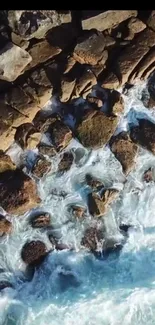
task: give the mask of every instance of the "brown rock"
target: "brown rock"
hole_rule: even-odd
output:
[[[132,142],[127,132],[122,132],[112,138],[110,142],[110,146],[111,150],[114,154],[116,158],[121,163],[123,170],[124,173],[127,174],[133,169],[135,163],[135,159],[137,154],[138,149],[137,145]]]
[[[153,171],[151,167],[146,171],[144,172],[143,179],[145,181],[148,183],[148,182],[155,181],[155,176],[154,178],[155,174],[154,176],[154,169]]]
[[[89,94],[86,98],[87,100],[91,105],[93,109],[100,109],[103,105],[103,104],[102,100],[97,97],[93,96]]]
[[[10,234],[12,230],[12,226],[11,222],[7,220],[4,216],[0,214],[0,234]]]
[[[79,206],[75,205],[71,205],[70,208],[71,212],[73,216],[79,219],[84,218],[86,212],[86,208]]]
[[[46,157],[38,157],[38,158],[35,164],[32,169],[32,174],[37,177],[40,178],[41,178],[51,170],[51,162],[48,161],[44,158]]]
[[[30,63],[32,59],[28,52],[27,52],[21,48],[10,42],[0,51],[0,79],[5,80],[11,82],[15,80],[22,72],[26,66]]]
[[[56,151],[54,147],[52,146],[46,145],[42,143],[43,144],[39,144],[38,146],[38,150],[40,154],[50,156],[48,157],[52,157],[55,156],[57,152]]]
[[[106,189],[108,190],[104,190],[101,195],[98,194],[94,192],[89,194],[88,197],[88,206],[90,214],[94,216],[95,217],[100,217],[106,213],[109,206],[112,202],[114,200],[117,198],[119,191],[115,189]]]
[[[82,19],[82,28],[85,30],[96,29],[100,31],[104,31],[104,30],[112,28],[117,25],[131,17],[133,17],[137,16],[137,11],[135,10],[109,10],[101,13],[90,18]]]
[[[104,55],[105,42],[105,38],[102,33],[97,33],[90,31],[91,32],[87,32],[86,35],[78,40],[78,44],[76,46],[74,50],[73,56],[79,63],[84,64],[96,65],[97,63],[101,61]]]
[[[143,59],[142,57],[142,59],[138,65],[136,71],[132,74],[131,75],[129,79],[129,82],[132,82],[136,80],[143,79],[143,75],[145,76],[145,71],[147,71],[149,67],[153,64],[155,69],[155,49],[151,49]],[[146,78],[146,77],[144,78],[145,80]]]
[[[70,169],[74,159],[73,154],[70,152],[65,152],[63,155],[61,160],[59,164],[58,165],[58,171],[61,172],[65,172],[69,170]]]
[[[76,83],[76,80],[71,81],[66,78],[62,78],[61,83],[61,95],[59,97],[61,102],[66,102],[70,100],[68,99],[70,99]]]
[[[48,213],[42,213],[38,215],[37,215],[31,220],[31,224],[33,228],[44,228],[50,226],[50,214]]]
[[[85,230],[84,237],[82,238],[81,245],[86,247],[88,249],[93,252],[95,252],[97,249],[102,247],[102,243],[104,239],[104,237],[103,232],[99,229],[91,227]]]
[[[87,94],[90,93],[90,92],[92,88],[97,82],[96,78],[94,74],[91,70],[86,70],[88,71],[84,71],[84,72],[78,80],[76,82],[76,86],[75,84],[74,90],[72,94],[72,98],[76,98],[82,96],[84,97],[82,98],[86,98]]]
[[[95,111],[95,113],[91,118],[87,117],[80,123],[76,130],[76,133],[77,137],[84,147],[91,148],[95,149],[99,148],[103,146],[109,141],[115,130],[117,125],[118,120],[117,117],[110,116],[106,116],[104,113]]]
[[[147,26],[155,31],[155,10],[152,10],[150,15],[149,16],[149,17],[146,22],[146,24]]]
[[[39,64],[43,63],[59,54],[61,51],[61,49],[57,47],[55,47],[49,44],[49,43],[46,39],[44,40],[40,40],[42,41],[38,42],[31,47],[28,51],[28,52],[32,58],[32,61],[27,65],[26,70],[36,66]]]
[[[33,119],[33,123],[35,127],[38,131],[42,133],[46,133],[52,125],[58,118],[57,114],[51,113],[48,115],[44,113],[46,112],[40,111],[35,115],[35,118]]]
[[[32,241],[28,242],[24,245],[22,249],[21,256],[23,260],[26,264],[36,266],[40,264],[43,261],[47,254],[47,250],[46,246],[42,241],[38,240],[34,241]]]
[[[140,32],[144,30],[146,28],[146,24],[143,23],[140,19],[133,17],[131,18],[130,19],[128,23],[128,29],[129,29],[131,33],[135,34]]]
[[[60,250],[69,249],[71,248],[67,245],[63,243],[59,243],[57,238],[55,238],[51,233],[49,236],[49,239],[53,246],[53,249]]]
[[[9,156],[2,151],[0,151],[0,174],[5,173],[3,172],[7,172],[11,170],[12,170],[12,171],[16,169],[16,167],[14,163],[12,161],[10,157],[11,156]]]
[[[37,146],[40,141],[41,137],[41,134],[38,132],[37,134],[35,127],[30,123],[25,123],[21,125],[16,129],[15,138],[15,140],[22,149],[33,149]]]
[[[12,42],[16,45],[24,49],[25,50],[27,49],[29,45],[29,41],[25,40],[24,40],[17,34],[13,32],[12,31],[11,36]]]
[[[59,151],[65,148],[69,143],[72,139],[72,133],[68,126],[63,123],[62,121],[58,120],[53,123],[51,128],[49,132],[50,132],[51,139],[53,144],[57,151]]]
[[[124,103],[123,99],[121,95],[118,91],[114,90],[111,90],[109,93],[109,99],[108,97],[109,107],[109,113],[111,114],[118,115],[123,113],[124,109]]]
[[[99,190],[104,187],[104,185],[101,181],[89,174],[86,174],[85,178],[87,185],[89,185],[92,189],[93,190]]]
[[[111,72],[103,79],[101,87],[102,86],[103,88],[112,89],[117,89],[119,86],[119,81],[115,74],[112,72]]]
[[[155,124],[145,119],[141,119],[138,121],[140,126],[132,127],[130,131],[130,136],[133,142],[145,148],[149,151],[151,151],[154,155],[155,153]]]
[[[19,170],[14,170],[16,171],[10,171],[4,174],[0,174],[0,180],[3,179],[0,183],[0,199],[1,205],[5,211],[6,210],[8,213],[15,214],[22,214],[31,209],[37,206],[40,202],[40,200],[38,196],[36,186],[33,180],[29,177]]]

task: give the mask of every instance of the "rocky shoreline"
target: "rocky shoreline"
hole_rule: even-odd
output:
[[[3,211],[0,215],[0,231],[2,236],[9,235],[13,230],[9,216],[24,214],[40,205],[41,201],[37,188],[38,181],[50,173],[61,175],[69,170],[73,163],[77,165],[83,155],[82,150],[78,152],[67,148],[73,139],[79,140],[83,147],[89,150],[96,150],[108,145],[122,167],[125,177],[131,172],[134,166],[139,147],[143,147],[155,155],[155,124],[149,120],[143,118],[138,120],[138,125],[129,125],[129,132],[115,133],[124,109],[123,98],[118,90],[122,87],[124,93],[138,81],[145,80],[152,76],[148,83],[149,98],[140,98],[146,106],[151,108],[155,106],[154,70],[155,32],[154,11],[143,12],[134,10],[122,11],[112,10],[100,12],[94,11],[19,11],[1,11],[1,17],[0,36],[1,40],[0,65],[0,110],[1,114],[0,143],[0,204]],[[100,179],[94,178],[89,172],[85,178],[84,182],[89,188],[87,199],[87,208],[72,204],[67,208],[73,218],[80,220],[90,215],[97,219],[105,216],[110,206],[119,196],[119,191],[112,187],[106,187]],[[90,227],[86,231],[81,242],[81,248],[86,248],[98,257],[119,251],[123,244],[104,239],[104,230]],[[42,262],[49,252],[43,242],[38,240],[25,243],[21,253],[22,260],[30,267],[36,267]],[[47,230],[51,225],[51,215],[45,211],[32,216],[30,222],[32,227]],[[52,245],[51,250],[74,249],[68,247],[54,236],[49,235],[49,239]],[[56,103],[56,110],[43,109],[52,96]],[[12,145],[17,145],[20,153],[20,160],[10,154]],[[153,180],[153,172],[150,168],[144,174],[144,181],[148,182]],[[130,225],[119,225],[125,241]],[[59,156],[59,162],[55,168],[53,159]],[[9,284],[0,283],[0,289],[6,288]],[[61,197],[67,195],[62,190]],[[29,156],[33,153],[33,157],[30,162]]]

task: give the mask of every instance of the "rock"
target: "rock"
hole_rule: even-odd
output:
[[[48,102],[52,95],[53,91],[53,86],[47,75],[47,73],[44,68],[37,68],[39,69],[35,69],[35,71],[31,73],[29,80],[28,78],[28,82],[31,86],[31,83],[35,89],[37,93],[38,104],[39,104],[41,108]]]
[[[149,151],[151,151],[154,155],[155,153],[155,124],[148,120],[144,119],[140,119],[139,121],[138,119],[139,125],[140,126],[132,127],[130,130],[130,136],[132,141],[141,146],[145,148]]]
[[[102,100],[97,97],[93,96],[89,94],[89,96],[88,94],[86,98],[87,100],[91,105],[93,109],[97,109],[97,110],[101,108],[103,105],[103,104]]]
[[[146,28],[146,24],[143,23],[140,19],[133,17],[128,21],[128,27],[129,31],[133,34],[136,34],[142,31]]]
[[[88,186],[89,185],[92,189],[93,190],[98,190],[98,191],[102,189],[104,186],[104,185],[101,181],[94,177],[90,174],[86,174],[85,179],[85,180]]]
[[[12,161],[10,157],[11,156],[9,156],[2,151],[0,151],[0,176],[3,173],[7,172],[11,170],[12,170],[12,171],[16,169],[16,167],[14,163]]]
[[[72,139],[72,133],[68,126],[63,123],[62,121],[58,120],[56,120],[52,125],[51,129],[49,130],[51,139],[52,142],[57,151],[60,151],[66,147]]]
[[[132,142],[128,134],[128,133],[123,131],[117,135],[111,138],[110,142],[110,146],[111,150],[120,163],[121,163],[123,170],[124,173],[127,174],[133,169],[135,163],[135,159],[137,154],[138,148],[136,144]]]
[[[49,239],[53,246],[53,249],[60,250],[69,249],[69,246],[63,243],[59,243],[58,240],[59,239],[56,239],[51,233],[49,236]]]
[[[41,137],[41,135],[38,131],[37,133],[36,130],[32,123],[25,123],[21,125],[16,129],[15,138],[15,140],[22,149],[33,149],[37,146],[40,141]]]
[[[137,69],[136,70],[131,76],[129,79],[129,82],[133,83],[134,82],[137,80],[144,79],[146,79],[145,71],[147,74],[148,69],[152,67],[152,63],[155,67],[155,49],[151,49],[142,59],[138,65]]]
[[[6,281],[0,281],[0,291],[6,288],[13,288],[13,286],[10,282]]]
[[[101,84],[102,87],[105,88],[110,89],[114,90],[112,89],[116,89],[118,88],[120,83],[119,84],[119,80],[116,75],[112,72],[110,72],[103,80]]]
[[[137,11],[135,10],[109,10],[101,13],[100,14],[90,18],[84,19],[82,19],[82,28],[85,30],[96,29],[100,31],[104,31],[104,30],[112,28],[115,26],[128,19],[131,17],[136,17],[137,15]]]
[[[30,42],[26,40],[24,40],[17,34],[13,32],[12,31],[11,36],[12,42],[16,45],[20,47],[25,50],[28,48]]]
[[[52,127],[53,123],[57,121],[58,117],[56,114],[52,113],[48,114],[50,115],[45,114],[45,112],[43,112],[39,111],[36,115],[34,119],[33,118],[33,123],[35,127],[39,132],[44,133],[48,132],[51,127]]]
[[[4,216],[0,214],[0,234],[10,234],[12,230],[12,226],[11,222],[7,220]]]
[[[56,154],[57,153],[53,146],[46,145],[42,143],[38,145],[38,150],[41,155],[47,155],[49,157],[54,157]]]
[[[155,31],[155,10],[152,10],[151,13],[146,21],[146,25],[150,28]]]
[[[37,266],[43,261],[47,254],[47,250],[46,246],[42,241],[38,240],[34,241],[35,240],[28,242],[23,246],[21,254],[22,259],[26,264],[30,265]]]
[[[9,172],[0,174],[0,200],[2,208],[9,213],[14,214],[23,214],[29,210],[37,206],[40,202],[40,200],[37,193],[37,189],[35,184],[33,180],[22,172],[21,170],[10,171]]]
[[[99,249],[99,251],[102,247],[102,241],[104,240],[104,236],[102,231],[101,230],[96,228],[91,227],[85,230],[84,237],[82,238],[81,245],[85,247],[91,251],[94,252]]]
[[[122,114],[124,110],[124,102],[123,98],[119,92],[115,90],[111,90],[110,89],[108,98],[109,110],[108,109],[109,113],[109,114],[113,114],[117,116],[118,115]]]
[[[79,219],[84,218],[86,212],[86,208],[85,208],[81,206],[75,205],[71,205],[69,208],[69,210],[73,216]]]
[[[112,47],[116,44],[116,40],[112,37],[108,35],[105,35],[106,39],[106,41],[105,48],[109,48],[108,49]]]
[[[104,55],[105,42],[105,38],[102,33],[97,33],[90,31],[85,34],[85,36],[79,39],[77,44],[74,49],[73,58],[74,56],[75,60],[82,64],[86,64],[95,65],[99,63],[102,59]]]
[[[106,213],[109,206],[117,197],[119,193],[119,191],[115,189],[107,189],[102,192],[101,195],[98,194],[94,192],[88,194],[88,203],[89,213],[95,217],[100,217]]]
[[[26,70],[29,69],[30,69],[38,65],[39,64],[43,63],[59,54],[61,51],[61,49],[57,47],[55,47],[49,44],[49,42],[45,39],[46,40],[42,40],[33,45],[32,46],[28,51],[28,52],[32,59],[32,61],[27,65]]]
[[[148,183],[152,181],[155,181],[155,169],[150,167],[149,169],[145,171],[143,176],[143,180]]]
[[[62,24],[71,22],[71,14],[70,12],[64,13],[58,13],[57,11],[53,10],[34,10],[36,11],[30,10],[9,10],[8,13],[8,19],[9,25],[15,33],[19,34],[22,38],[28,40],[34,38],[40,39],[44,38],[44,37],[48,30],[61,25]]]
[[[97,149],[105,145],[109,141],[115,130],[117,126],[118,121],[117,117],[110,116],[106,116],[105,114],[101,112],[95,111],[94,115],[89,117],[89,116],[83,119],[81,123],[77,126],[76,131],[76,135],[79,140],[82,144],[84,146],[87,148]]]
[[[65,172],[69,170],[70,169],[74,159],[73,154],[70,152],[65,152],[63,155],[61,160],[58,165],[58,171],[61,172]]]
[[[20,75],[21,75],[25,67],[30,63],[32,59],[28,52],[27,52],[21,48],[10,42],[0,51],[0,79],[5,80],[11,82],[15,80]]]
[[[94,74],[91,70],[85,70],[81,76],[76,82],[73,93],[72,94],[72,99],[75,98],[77,98],[81,96],[84,98],[86,98],[87,94],[92,90],[92,88],[97,82],[96,78]]]
[[[73,80],[71,81],[66,78],[63,77],[61,81],[61,95],[59,97],[61,102],[66,102],[70,100],[68,99],[70,99],[76,83],[76,80]]]
[[[68,56],[67,59],[67,64],[64,71],[64,74],[66,74],[73,68],[76,63],[76,60],[72,57],[74,56]]]
[[[42,213],[38,215],[34,215],[36,216],[32,218],[31,223],[32,227],[35,228],[44,228],[50,226],[50,220],[51,222],[50,214],[48,213]]]
[[[51,162],[45,159],[47,158],[38,156],[37,160],[33,167],[31,173],[32,171],[32,174],[36,177],[41,178],[51,170]]]

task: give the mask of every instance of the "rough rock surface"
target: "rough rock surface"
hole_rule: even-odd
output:
[[[82,122],[77,126],[76,131],[76,135],[78,139],[82,144],[84,146],[88,148],[96,149],[101,147],[105,145],[109,141],[115,130],[117,125],[118,121],[117,117],[111,116],[106,116],[104,113],[95,111],[94,115],[91,114],[82,120]]]
[[[2,173],[8,172],[8,171],[12,170],[12,171],[16,169],[16,168],[15,164],[14,164],[9,156],[2,151],[0,151],[0,175],[2,178]]]
[[[70,152],[65,152],[63,155],[61,160],[58,165],[58,171],[61,172],[65,172],[69,170],[70,169],[74,159],[73,154]]]
[[[41,178],[51,170],[51,162],[47,160],[44,156],[40,157],[40,155],[37,159],[37,160],[34,165],[31,172],[32,172],[33,175],[39,178]]]
[[[137,122],[139,122],[139,126],[132,127],[130,131],[130,136],[133,142],[145,148],[149,151],[151,151],[154,155],[155,153],[155,124],[148,120],[144,119],[141,119]]]
[[[70,213],[76,218],[80,219],[85,217],[86,210],[87,209],[81,206],[75,205],[71,205],[69,208]]]
[[[0,199],[1,205],[5,211],[6,210],[8,213],[17,214],[22,214],[35,207],[40,203],[40,200],[38,196],[37,191],[36,185],[32,179],[19,170],[14,170],[16,171],[8,171],[4,173],[0,174]]]
[[[68,126],[63,123],[62,121],[58,120],[52,124],[52,125],[51,129],[49,131],[52,143],[56,149],[57,151],[61,151],[63,149],[68,145],[72,138],[72,133]]]
[[[42,213],[38,215],[35,215],[31,220],[31,224],[33,228],[44,228],[50,226],[50,220],[51,222],[50,214],[48,213]]]
[[[136,144],[132,142],[127,132],[122,132],[117,135],[113,137],[112,138],[110,141],[110,147],[115,156],[121,164],[123,169],[124,173],[127,174],[131,171],[134,166],[136,156],[138,148]]]
[[[38,240],[36,241],[32,241],[28,242],[24,245],[22,249],[21,256],[23,260],[26,264],[36,266],[40,264],[43,261],[47,254],[47,250],[46,246],[42,241]]]
[[[32,59],[28,52],[27,52],[23,49],[10,42],[0,51],[0,79],[12,82],[13,81],[20,75],[26,66],[30,63]]]
[[[86,174],[85,179],[85,180],[88,186],[89,185],[92,189],[93,190],[98,190],[98,191],[102,189],[104,186],[102,182],[95,177],[90,174]]]
[[[6,219],[3,215],[0,214],[0,234],[10,234],[12,230],[12,225],[10,221]]]
[[[155,10],[152,10],[152,11],[148,18],[146,22],[147,26],[155,31]]]
[[[70,80],[66,78],[63,78],[61,81],[61,93],[59,97],[61,101],[62,102],[66,102],[70,100],[68,99],[70,99],[76,83],[76,82],[75,78],[74,80]]]
[[[37,148],[38,148],[39,153],[43,155],[48,155],[46,156],[52,157],[56,155],[56,151],[54,147],[52,146],[46,145],[42,143],[40,143]]]
[[[109,206],[117,197],[119,193],[119,191],[115,189],[107,189],[102,192],[101,195],[97,194],[98,193],[93,192],[88,195],[88,206],[90,214],[94,216],[95,217],[100,217],[106,213]]]
[[[152,168],[150,167],[149,169],[144,172],[143,176],[143,180],[148,183],[152,181],[155,181],[155,172],[154,168]]]
[[[40,141],[41,137],[41,134],[38,132],[37,131],[33,125],[34,124],[28,123],[23,123],[25,124],[21,124],[17,129],[15,135],[15,140],[22,149],[33,149],[37,146]]]

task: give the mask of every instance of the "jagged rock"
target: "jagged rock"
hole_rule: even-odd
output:
[[[33,123],[36,128],[39,132],[44,133],[48,131],[51,126],[52,128],[52,124],[57,121],[58,117],[56,114],[52,113],[49,114],[51,115],[42,114],[42,112],[38,112],[33,120]]]
[[[0,291],[6,288],[13,288],[13,286],[10,282],[6,281],[0,281]]]
[[[12,161],[10,157],[11,156],[9,156],[2,151],[0,151],[0,174],[1,174],[8,171],[12,170],[12,171],[16,169],[16,166],[15,165]]]
[[[48,157],[52,157],[55,156],[57,152],[56,151],[54,147],[52,146],[46,145],[42,143],[43,144],[39,144],[38,146],[38,150],[40,154],[50,156]]]
[[[149,169],[144,172],[143,176],[143,180],[147,182],[147,183],[153,181],[155,181],[155,169],[152,167],[149,168]]]
[[[73,154],[70,152],[65,152],[63,155],[61,160],[58,165],[58,171],[61,172],[65,172],[69,170],[70,169],[74,159]]]
[[[92,148],[95,149],[99,148],[103,146],[109,141],[115,130],[117,125],[118,120],[117,117],[111,116],[106,116],[104,113],[96,111],[95,112],[93,116],[91,114],[87,116],[82,121],[77,127],[76,130],[76,135],[79,140],[82,144],[84,146],[88,148]]]
[[[32,46],[28,51],[29,55],[32,57],[32,61],[27,65],[26,70],[34,67],[38,65],[39,64],[43,63],[59,54],[61,51],[61,49],[57,47],[55,47],[49,44],[49,43],[46,39],[41,41],[33,45]]]
[[[88,186],[89,185],[92,189],[93,190],[101,190],[104,186],[104,184],[99,180],[93,176],[89,174],[86,174],[85,179],[85,180]]]
[[[25,123],[21,125],[17,128],[15,135],[15,140],[22,149],[33,149],[37,146],[40,141],[41,137],[41,135],[38,131],[37,133],[36,130],[32,123]]]
[[[94,74],[91,70],[86,70],[88,71],[84,71],[84,72],[81,76],[76,82],[73,93],[72,94],[72,98],[77,98],[81,96],[84,98],[86,98],[87,94],[90,93],[90,92],[92,88],[97,82],[96,78]]]
[[[16,45],[24,49],[25,51],[28,47],[30,42],[26,40],[24,40],[17,34],[13,32],[12,31],[11,36],[12,42]]]
[[[22,72],[26,66],[30,63],[32,59],[28,52],[27,52],[21,48],[10,42],[0,51],[0,79],[5,80],[11,82],[15,80]]]
[[[110,146],[111,150],[114,154],[116,158],[121,163],[123,170],[124,173],[127,174],[131,171],[134,166],[135,162],[136,155],[138,150],[138,148],[136,144],[132,142],[127,132],[122,132],[117,135],[111,138],[110,142]]]
[[[146,24],[147,26],[155,31],[155,10],[152,10],[151,13],[148,18],[146,22]]]
[[[63,77],[61,81],[61,95],[59,95],[59,97],[61,102],[66,102],[70,100],[68,99],[70,99],[76,83],[76,80],[75,79],[71,81],[66,78]]]
[[[4,173],[0,174],[0,200],[2,208],[8,212],[8,213],[15,214],[22,214],[35,207],[40,203],[40,200],[37,193],[37,189],[35,184],[33,180],[22,172],[21,170],[14,170],[12,171],[8,171]]]
[[[104,52],[105,44],[106,43],[104,35],[101,33],[97,33],[90,31],[91,32],[87,32],[86,35],[79,39],[77,44],[74,50],[73,56],[79,63],[84,64],[96,65],[97,64],[101,61],[104,56]]]
[[[48,213],[42,213],[38,215],[36,215],[36,216],[32,218],[31,223],[32,227],[35,228],[44,228],[50,226],[50,220],[51,222],[50,214]]]
[[[138,65],[137,69],[136,70],[131,76],[129,79],[129,82],[133,83],[133,81],[145,78],[146,80],[145,71],[147,72],[147,71],[152,65],[153,64],[155,69],[155,49],[151,49],[143,59],[142,57],[142,59]]]
[[[111,114],[118,115],[123,113],[124,109],[124,102],[123,98],[119,92],[115,90],[110,90],[108,94],[109,94],[108,98],[109,108],[109,113]]]
[[[51,129],[49,131],[51,138],[51,140],[53,144],[57,151],[60,151],[66,147],[72,139],[72,133],[68,126],[63,123],[62,121],[58,120],[56,120],[52,125]]]
[[[90,214],[94,216],[95,217],[99,217],[105,214],[106,213],[109,206],[112,202],[114,200],[117,198],[119,191],[115,189],[107,189],[102,192],[101,195],[98,194],[94,192],[88,194],[88,206]]]
[[[112,89],[116,89],[119,87],[119,83],[120,84],[118,79],[116,75],[112,72],[110,72],[104,79],[101,85],[103,88]]]
[[[100,249],[102,245],[102,241],[104,240],[104,236],[102,231],[99,229],[92,227],[91,227],[85,230],[84,237],[82,238],[81,245],[87,248],[91,251],[94,252],[98,249]]]
[[[70,12],[64,13],[58,13],[57,11],[53,10],[34,10],[9,10],[8,13],[8,21],[10,26],[14,32],[18,34],[24,39],[28,40],[32,38],[36,38],[40,39],[44,38],[44,37],[48,30],[61,25],[62,24],[71,22],[71,14]]]
[[[10,234],[12,230],[12,225],[10,221],[6,219],[3,215],[0,214],[0,234]]]
[[[146,28],[146,24],[143,23],[140,19],[133,17],[128,21],[128,25],[127,25],[129,30],[132,35],[133,33],[133,35],[138,33],[142,31]]]
[[[102,100],[97,97],[93,96],[89,94],[88,94],[86,98],[87,100],[91,105],[93,109],[100,109],[103,105],[103,104]]]
[[[25,263],[29,265],[38,266],[44,259],[47,255],[47,250],[46,246],[42,241],[38,240],[34,241],[27,242],[24,246],[23,246],[21,254],[22,259]]]
[[[51,162],[46,160],[46,158],[45,157],[41,157],[39,156],[32,169],[32,174],[37,177],[40,178],[41,178],[51,170]]]
[[[69,208],[70,213],[75,217],[79,219],[84,218],[86,212],[86,208],[85,208],[81,206],[75,205],[71,205]]]
[[[112,28],[125,20],[129,19],[131,17],[136,17],[137,15],[137,11],[135,10],[108,10],[93,17],[85,19],[82,19],[82,28],[85,30],[96,29],[100,31],[104,31],[104,30]]]
[[[53,86],[50,81],[44,68],[37,68],[30,76],[28,83],[33,84],[33,86],[35,89],[37,93],[38,103],[39,104],[41,108],[46,104],[51,97],[52,95],[53,90]]]
[[[148,120],[144,119],[140,119],[139,121],[138,119],[139,125],[140,126],[132,127],[130,130],[130,136],[132,141],[141,146],[145,148],[149,151],[151,151],[154,155],[155,153],[155,124]]]

